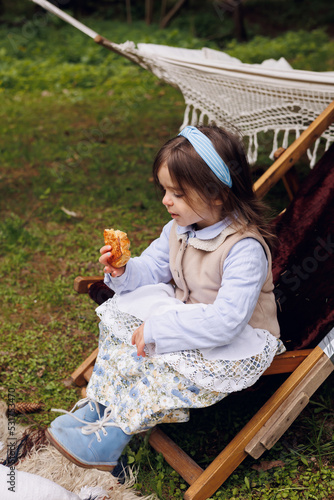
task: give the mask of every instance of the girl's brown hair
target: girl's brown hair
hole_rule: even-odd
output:
[[[161,188],[158,177],[159,170],[163,163],[167,165],[172,180],[179,188],[189,205],[196,211],[195,207],[189,195],[189,190],[195,190],[200,197],[213,208],[217,206],[215,202],[219,199],[222,203],[221,208],[221,219],[230,216],[233,220],[236,215],[236,221],[243,229],[250,228],[256,228],[269,244],[272,242],[273,236],[268,229],[265,217],[265,206],[255,195],[253,190],[250,169],[243,146],[241,138],[237,135],[215,126],[199,126],[198,129],[210,139],[219,155],[229,168],[232,181],[232,189],[218,179],[208,166],[195,150],[189,141],[182,136],[178,136],[168,141],[159,151],[154,161],[153,168],[153,175],[156,185]]]

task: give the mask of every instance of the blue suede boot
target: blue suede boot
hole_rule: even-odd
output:
[[[92,400],[88,398],[84,398],[76,403],[70,412],[65,410],[53,409],[53,411],[58,411],[66,414],[56,418],[51,424],[51,428],[56,428],[77,427],[100,420],[104,415],[106,407],[97,402]],[[77,406],[78,410],[74,411]]]
[[[105,471],[111,471],[117,463],[119,457],[132,436],[124,433],[120,428],[115,426],[111,419],[111,411],[107,409],[101,419],[86,425],[71,427],[52,427],[46,430],[47,437],[53,446],[55,446],[64,456],[77,465],[86,468],[94,468]]]

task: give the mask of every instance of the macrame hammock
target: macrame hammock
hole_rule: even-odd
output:
[[[280,145],[285,148],[289,145],[289,134],[293,133],[293,139],[297,138],[328,105],[334,98],[334,72],[317,72],[294,70],[284,58],[277,61],[270,59],[260,64],[245,64],[223,52],[207,48],[199,50],[186,49],[153,44],[140,43],[136,46],[134,42],[128,41],[122,44],[117,44],[108,40],[45,0],[31,0],[89,36],[97,43],[150,71],[160,79],[177,88],[182,92],[186,105],[183,122],[180,129],[188,125],[196,125],[210,123],[229,128],[237,128],[243,135],[248,137],[248,156],[251,163],[256,162],[258,149],[258,132],[274,131],[271,158]],[[325,151],[334,140],[334,123],[321,135],[325,140]],[[308,151],[311,168],[315,165],[320,138],[318,138],[312,151]],[[282,144],[278,143],[280,131],[284,134]]]

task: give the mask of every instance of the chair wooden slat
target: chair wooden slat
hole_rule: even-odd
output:
[[[80,387],[86,386],[88,381],[84,375],[87,369],[94,365],[98,354],[98,348],[96,348],[90,355],[71,375],[73,382],[74,383]]]
[[[275,357],[272,363],[269,368],[265,371],[263,375],[270,375],[286,373],[290,373],[294,371],[301,363],[312,351],[312,349],[306,349],[304,350],[287,351],[282,354]]]
[[[254,191],[260,199],[262,198],[288,171],[300,158],[315,141],[328,127],[334,120],[334,100],[295,141],[285,150],[273,164],[254,184]]]
[[[82,294],[83,293],[87,293],[90,285],[97,282],[102,281],[104,280],[103,276],[95,276],[85,277],[79,276],[75,278],[74,283],[74,290],[78,293]]]

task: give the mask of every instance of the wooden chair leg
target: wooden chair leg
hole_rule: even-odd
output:
[[[86,385],[90,379],[94,366],[98,353],[98,348],[96,348],[86,360],[71,374],[71,378],[76,385],[82,387]]]
[[[312,382],[312,387],[308,388],[309,393],[316,390],[334,369],[334,365],[320,347],[316,347],[312,352],[279,388],[267,402],[246,425],[187,490],[184,497],[187,500],[204,500],[210,497],[223,483],[237,467],[248,455],[246,449],[252,440],[273,415],[278,412],[280,407],[292,392],[300,385],[302,391],[304,387],[303,381],[309,373],[308,380]],[[294,421],[291,418],[289,425]]]
[[[149,438],[149,443],[158,453],[162,453],[165,459],[173,468],[188,484],[192,484],[203,472],[203,469],[180,448],[175,443],[172,439],[171,439],[156,426],[152,431]]]

